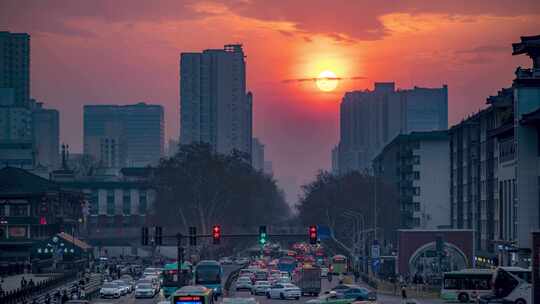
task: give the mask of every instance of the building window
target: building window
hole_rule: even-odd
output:
[[[28,205],[26,204],[22,204],[24,205],[10,205],[10,216],[28,216]]]
[[[416,211],[420,211],[420,202],[414,202],[413,205],[413,210]]]
[[[146,190],[140,190],[139,193],[139,214],[146,214],[147,208],[147,197]]]
[[[420,173],[419,171],[415,171],[414,170],[413,175],[414,180],[419,180],[420,178]]]
[[[97,215],[99,210],[99,202],[98,191],[100,190],[95,190],[91,192],[90,203],[89,210],[90,214],[95,215]]]
[[[420,218],[416,217],[414,217],[413,220],[413,226],[416,227],[420,226]]]
[[[123,214],[126,215],[130,215],[131,213],[131,193],[129,189],[123,191]]]
[[[108,190],[107,193],[107,214],[110,215],[114,215],[115,213],[115,205],[114,194],[114,190]]]
[[[416,165],[420,164],[420,156],[418,155],[414,155],[413,158],[413,164]]]
[[[420,187],[413,187],[413,194],[417,196],[421,195],[420,194]]]

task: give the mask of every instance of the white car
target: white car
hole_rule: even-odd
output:
[[[235,286],[237,291],[242,290],[251,290],[252,288],[253,287],[251,278],[246,276],[241,276],[243,277],[239,277],[236,282],[236,286]]]
[[[100,292],[100,297],[103,298],[108,298],[106,297],[115,298],[119,298],[121,295],[121,290],[117,283],[107,282],[101,287]]]
[[[135,298],[142,298],[146,297],[149,298],[153,298],[156,294],[154,286],[150,283],[141,283],[136,286],[135,291]]]
[[[283,284],[279,283],[270,288],[266,293],[267,298],[270,299],[276,298],[283,299],[294,299],[299,300],[301,295],[301,289],[296,286],[292,284],[288,283]]]
[[[251,292],[253,295],[257,295],[260,294],[265,295],[268,290],[271,286],[270,282],[268,281],[257,281],[253,286]]]
[[[121,291],[122,296],[123,295],[127,295],[125,294],[131,293],[132,289],[131,290],[131,285],[130,285],[126,282],[122,280],[115,280],[111,282],[114,283],[118,285]]]
[[[239,265],[243,265],[249,263],[249,259],[245,258],[240,258],[236,259],[236,264]]]

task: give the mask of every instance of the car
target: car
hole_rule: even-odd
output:
[[[66,302],[64,303],[66,304],[89,304],[90,302],[86,300],[70,300]]]
[[[251,290],[251,293],[254,295],[258,295],[260,294],[265,295],[267,291],[271,286],[270,282],[268,281],[256,281]]]
[[[287,276],[286,277],[284,276],[282,277],[280,277],[277,281],[276,283],[285,284],[291,283],[291,279]]]
[[[156,295],[155,288],[152,283],[140,283],[142,284],[137,284],[135,290],[135,298],[143,298],[147,297],[148,298],[152,298]]]
[[[228,257],[223,257],[225,258],[220,259],[220,263],[224,265],[229,265],[233,264],[233,260],[232,259]]]
[[[100,290],[100,297],[103,298],[108,298],[106,297],[115,298],[120,298],[121,294],[122,294],[120,286],[118,284],[110,282],[105,282],[107,283],[104,283]]]
[[[341,290],[343,291],[338,292],[338,297],[346,299],[353,299],[356,301],[373,301],[377,300],[377,296],[376,292],[371,291],[367,288],[358,286],[356,286],[346,289]]]
[[[247,258],[240,258],[236,259],[235,263],[238,265],[243,265],[249,263],[249,259]]]
[[[243,277],[239,277],[236,282],[236,286],[235,286],[237,291],[242,290],[251,290],[253,286],[251,278],[246,276],[241,276]]]
[[[321,268],[321,272],[320,276],[323,277],[327,277],[329,272],[329,269],[326,267],[321,267],[320,270]]]
[[[335,291],[331,291],[315,299],[311,299],[307,301],[306,300],[306,304],[350,304],[352,301],[350,299],[346,299],[339,297],[337,293]]]
[[[301,295],[301,289],[296,286],[292,284],[288,283],[284,284],[280,283],[273,285],[270,289],[267,290],[266,295],[268,299],[272,299],[276,298],[283,299],[294,299],[299,300]]]
[[[268,278],[268,273],[266,271],[262,270],[257,270],[254,275],[254,276],[255,281],[266,281]]]
[[[247,298],[236,297],[232,298],[224,298],[222,302],[222,304],[258,304],[258,301],[254,298]]]
[[[113,283],[117,283],[121,290],[121,292],[124,296],[125,295],[129,293],[131,293],[132,289],[131,285],[130,285],[126,282],[122,280],[115,280],[111,282]]]
[[[147,279],[151,280],[156,290],[156,293],[160,293],[159,292],[161,288],[160,284],[160,280],[159,280],[158,276],[150,275],[151,276],[146,276],[145,279]]]

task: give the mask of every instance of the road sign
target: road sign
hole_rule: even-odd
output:
[[[318,225],[318,238],[321,240],[331,239],[331,231],[329,227],[325,225]]]

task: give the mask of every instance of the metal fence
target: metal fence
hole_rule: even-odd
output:
[[[58,276],[52,277],[46,280],[40,282],[31,287],[21,288],[4,293],[0,298],[0,303],[5,304],[27,303],[32,304],[34,303],[39,304],[60,303],[60,299],[64,292],[70,297],[75,293],[83,289],[87,297],[90,297],[98,291],[102,281],[101,275],[92,275],[86,279],[78,279],[75,271]],[[62,288],[62,287],[67,285],[67,287]]]

